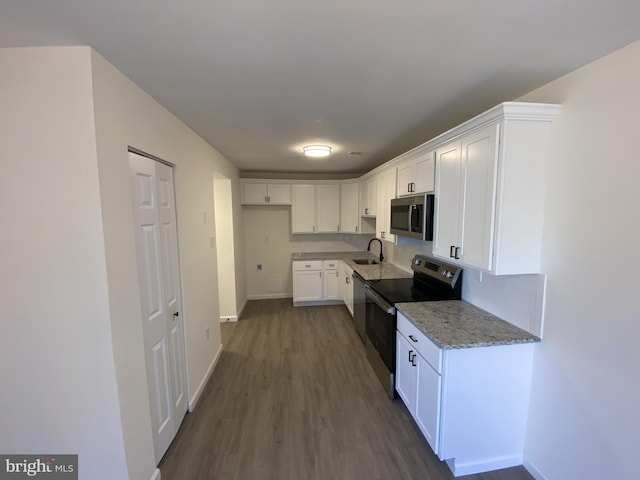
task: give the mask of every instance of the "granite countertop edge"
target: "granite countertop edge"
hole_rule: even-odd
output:
[[[347,252],[294,252],[291,256],[292,261],[331,260],[340,260],[345,262],[366,281],[372,281],[385,279],[406,278],[412,278],[412,274],[386,261],[373,265],[359,265],[353,262],[354,259],[371,259],[378,260],[378,256],[366,251],[351,251]]]
[[[396,308],[415,326],[440,348],[445,349],[461,349],[534,343],[541,342],[540,338],[463,300],[451,300],[453,301],[401,303],[396,304]]]

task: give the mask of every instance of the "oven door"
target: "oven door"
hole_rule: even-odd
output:
[[[396,340],[396,309],[373,290],[369,285],[365,285],[366,307],[366,323],[365,327],[366,335],[365,349],[368,359],[380,381],[392,400],[395,394]]]

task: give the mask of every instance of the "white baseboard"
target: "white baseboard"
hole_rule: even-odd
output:
[[[523,462],[523,465],[526,470],[537,480],[547,480],[547,478],[530,462],[525,458]]]
[[[521,465],[523,464],[523,455],[514,455],[505,457],[483,459],[480,461],[473,461],[469,462],[459,461],[456,459],[446,460],[446,462],[455,477],[480,473],[506,468]]]
[[[271,294],[266,294],[248,295],[247,299],[250,300],[277,299],[286,298],[292,298],[292,294],[290,293],[275,293]]]
[[[189,402],[189,407],[188,405],[189,412],[193,412],[194,409],[204,389],[220,358],[221,354],[223,350],[223,345],[221,344],[217,352],[204,377]]]
[[[233,322],[237,322],[238,320],[238,316],[236,315],[232,315],[234,316],[228,316],[220,317],[220,323]]]
[[[150,480],[161,480],[161,473],[159,469],[157,468],[156,468]]]

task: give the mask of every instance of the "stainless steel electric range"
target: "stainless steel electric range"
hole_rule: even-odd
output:
[[[396,338],[396,309],[394,305],[398,303],[454,300],[461,299],[462,269],[434,258],[417,254],[412,260],[411,267],[414,273],[412,278],[367,281],[364,287],[366,302],[365,349],[369,361],[390,398],[395,398]]]

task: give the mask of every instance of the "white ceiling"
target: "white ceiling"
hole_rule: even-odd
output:
[[[497,103],[510,100],[640,38],[640,0],[105,0],[0,0],[0,47],[54,45],[90,45],[243,170],[293,172],[365,172]],[[305,160],[300,153],[302,145],[321,142],[333,146],[334,154],[326,160]],[[363,152],[358,156],[348,156],[349,151]]]

